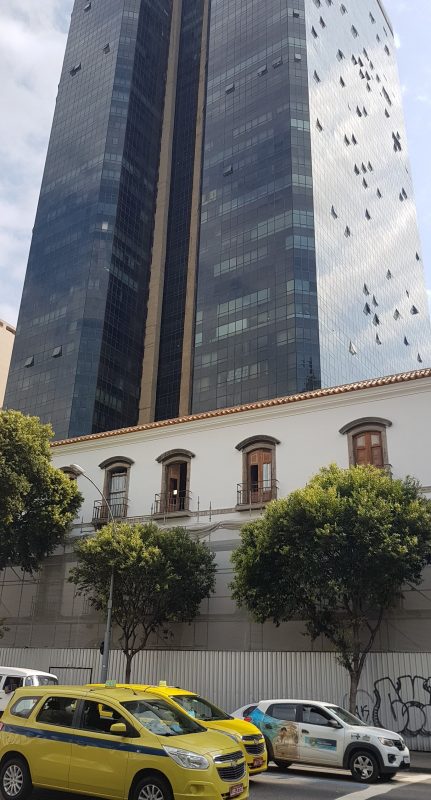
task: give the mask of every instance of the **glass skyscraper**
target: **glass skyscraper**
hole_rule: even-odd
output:
[[[162,0],[76,0],[59,92],[20,313],[6,404],[51,421],[58,438],[203,411],[428,366],[431,362],[431,335],[391,22],[379,0]]]

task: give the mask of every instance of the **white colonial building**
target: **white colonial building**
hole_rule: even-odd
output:
[[[341,466],[370,462],[390,470],[394,477],[414,476],[431,497],[431,369],[207,413],[54,443],[53,463],[75,476],[77,464],[107,497],[115,518],[133,521],[153,520],[162,527],[184,526],[214,551],[218,565],[216,593],[202,604],[201,613],[192,625],[174,625],[167,638],[153,636],[149,651],[135,657],[134,679],[147,681],[163,679],[201,691],[229,709],[264,696],[302,695],[342,702],[347,688],[346,676],[324,639],[311,643],[299,621],[273,626],[254,623],[232,600],[229,587],[232,580],[231,554],[238,544],[242,524],[260,515],[267,502],[302,486],[320,468],[334,461]],[[78,682],[98,677],[104,622],[66,579],[74,561],[73,540],[91,533],[108,518],[98,490],[82,475],[77,478],[84,501],[66,546],[46,561],[38,576],[31,577],[11,568],[1,573],[0,614],[8,626],[0,651],[0,663],[53,670],[65,681]],[[427,568],[418,591],[407,586],[400,604],[384,621],[364,673],[358,705],[363,717],[404,733],[412,747],[431,749],[431,570]],[[122,677],[122,654],[112,652],[110,677]]]

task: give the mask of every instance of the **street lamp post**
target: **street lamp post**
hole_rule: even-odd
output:
[[[100,681],[103,685],[107,681],[109,662],[112,621],[112,612],[114,585],[114,568],[112,567],[111,573],[105,630],[103,648],[102,663]],[[116,531],[116,525],[109,502],[103,493],[95,483],[86,473],[83,468],[76,464],[71,464],[70,468],[75,474],[86,478],[94,487],[100,495],[107,508],[109,516],[113,526],[114,532]]]

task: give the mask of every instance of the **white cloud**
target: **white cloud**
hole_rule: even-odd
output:
[[[0,128],[0,284],[1,288],[0,317],[15,324],[17,314],[48,140],[73,0],[39,0],[30,3],[26,0],[10,0],[0,11],[0,64],[2,104],[2,122]]]

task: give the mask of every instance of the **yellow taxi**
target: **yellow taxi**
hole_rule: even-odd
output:
[[[0,794],[7,800],[24,800],[30,796],[33,787],[53,789],[115,800],[204,800],[247,800],[249,791],[247,770],[243,751],[220,732],[208,730],[158,695],[129,688],[48,687],[18,688],[0,720]]]
[[[242,745],[245,751],[249,775],[256,775],[266,770],[268,761],[265,740],[260,730],[252,723],[231,716],[218,708],[214,704],[192,692],[176,687],[168,686],[165,681],[160,681],[157,686],[138,684],[131,685],[133,689],[150,693],[165,699],[174,704],[177,709],[179,707],[194,719],[198,721],[210,730],[223,732],[228,734],[235,740]]]

